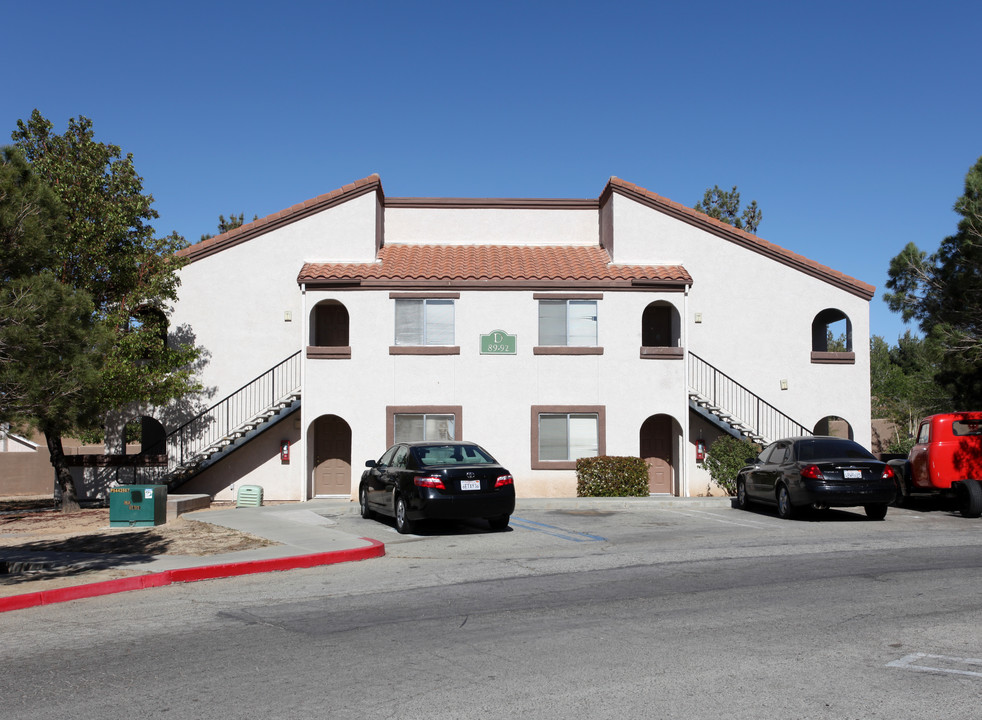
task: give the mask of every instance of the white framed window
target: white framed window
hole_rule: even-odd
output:
[[[538,318],[538,346],[584,347],[593,347],[597,345],[598,335],[598,302],[594,299],[539,299]]]
[[[397,298],[395,302],[395,346],[454,346],[454,300],[439,298]]]
[[[451,414],[399,413],[394,415],[394,442],[432,441],[455,440],[455,416]]]

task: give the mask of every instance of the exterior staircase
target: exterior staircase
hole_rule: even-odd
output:
[[[167,435],[166,441],[168,468],[163,480],[171,492],[214,463],[230,454],[300,408],[301,400],[301,351],[297,352],[210,407]]]
[[[783,437],[813,435],[812,431],[791,418],[698,356],[690,352],[688,356],[689,387],[688,392],[690,408],[736,437],[746,438],[761,445]]]

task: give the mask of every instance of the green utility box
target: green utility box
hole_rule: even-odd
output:
[[[125,485],[109,488],[110,527],[153,526],[164,524],[166,520],[167,488],[165,485]]]
[[[255,485],[243,485],[238,490],[236,507],[258,507],[262,505],[263,499],[263,487]]]

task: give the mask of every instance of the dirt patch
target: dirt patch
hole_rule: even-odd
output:
[[[85,553],[133,556],[182,555],[203,556],[262,547],[277,544],[266,539],[207,522],[179,517],[163,525],[151,527],[110,527],[108,508],[84,509],[75,513],[64,514],[54,508],[51,501],[0,502],[0,549],[13,549],[30,553]],[[118,578],[145,572],[122,569],[104,570],[87,570],[84,565],[75,564],[48,567],[41,565],[25,571],[0,572],[0,596],[4,596]]]

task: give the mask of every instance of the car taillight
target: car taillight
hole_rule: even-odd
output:
[[[888,465],[886,465],[881,475],[881,479],[896,479],[896,474],[892,467]]]
[[[441,489],[445,489],[441,476],[432,475],[428,476],[414,477],[414,483],[416,486],[423,487]]]
[[[800,473],[801,477],[810,479],[823,480],[825,479],[819,467],[813,464],[802,469]]]
[[[513,477],[509,474],[499,476],[496,480],[495,488],[502,487],[509,485],[513,485]]]

